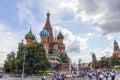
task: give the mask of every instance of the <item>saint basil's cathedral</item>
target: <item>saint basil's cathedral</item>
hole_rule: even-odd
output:
[[[60,30],[59,35],[58,33],[57,37],[54,38],[53,36],[53,32],[50,22],[50,14],[48,11],[47,16],[46,22],[42,30],[39,34],[41,39],[40,43],[42,43],[44,47],[46,56],[50,62],[52,67],[51,69],[57,66],[58,66],[58,72],[67,73],[65,72],[70,72],[71,70],[71,63],[70,59],[67,54],[65,50],[65,46],[63,42],[64,38],[63,34],[62,34]],[[28,45],[32,44],[32,42],[36,41],[36,39],[34,35],[31,30],[30,28],[30,30],[25,36],[26,41],[26,45],[30,46]]]

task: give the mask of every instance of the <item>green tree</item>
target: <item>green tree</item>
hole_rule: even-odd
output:
[[[109,62],[110,66],[112,66],[119,65],[120,63],[120,58],[116,57],[118,56],[113,55],[110,59],[110,64]]]
[[[108,68],[109,66],[109,58],[108,58],[104,56],[105,57],[101,57],[100,63],[102,68]]]
[[[28,46],[23,44],[19,45],[19,49],[17,53],[16,66],[17,69],[16,70],[17,72],[21,72],[22,70],[23,56],[24,52],[23,54],[23,50],[26,50],[27,52],[25,55],[25,73],[29,74],[33,74],[39,72],[39,71],[43,71],[47,70],[50,66],[50,62],[48,60],[45,55],[45,51],[43,47],[43,44],[35,42],[34,43]]]
[[[114,65],[119,65],[120,63],[120,58],[114,55],[110,57],[101,57],[101,59],[94,64],[98,67],[96,68],[105,68],[103,67],[107,68],[110,68],[116,66]]]
[[[7,59],[5,60],[4,67],[7,73],[8,72],[15,72],[15,52],[12,51],[12,52],[7,55]]]

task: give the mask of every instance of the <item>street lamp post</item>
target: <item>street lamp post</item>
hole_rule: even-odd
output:
[[[79,64],[78,68],[79,70],[81,66],[80,61],[81,63],[81,58],[79,58]]]
[[[105,63],[103,63],[103,68],[105,68]]]
[[[79,58],[79,65],[81,61],[81,58]]]
[[[24,69],[25,59],[25,55],[27,52],[27,50],[23,50],[22,54],[23,53],[24,54],[23,58],[23,62],[22,71],[22,80],[24,80]]]

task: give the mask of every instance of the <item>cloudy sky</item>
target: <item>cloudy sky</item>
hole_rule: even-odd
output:
[[[119,10],[120,5],[120,1],[118,0],[41,0],[10,0],[0,0],[0,51],[0,64],[2,64],[6,57],[6,55],[12,51],[16,52],[18,47],[18,42],[19,44],[23,38],[25,44],[25,40],[24,37],[30,29],[30,24],[32,28],[32,31],[35,35],[38,41],[39,42],[40,42],[40,38],[39,33],[42,29],[45,23],[46,19],[46,14],[49,9],[50,15],[50,19],[53,30],[56,34],[61,30],[65,38],[64,37],[64,42],[66,46],[66,51],[69,57],[71,58],[72,62],[76,62],[77,63],[79,58],[81,58],[83,63],[84,62],[90,62],[91,60],[91,52],[95,52],[97,59],[100,59],[100,57],[104,56],[108,57],[112,55],[113,51],[113,41],[116,40],[120,43],[120,25],[120,8]]]

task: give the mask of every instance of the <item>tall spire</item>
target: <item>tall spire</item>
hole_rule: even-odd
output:
[[[50,15],[49,10],[46,15],[47,15],[47,19],[45,25],[46,28],[51,27],[50,20],[49,21]]]
[[[51,38],[52,36],[53,38],[53,33],[52,28],[50,22],[50,15],[49,10],[46,15],[47,15],[47,18],[44,28],[45,29],[49,32]]]
[[[118,43],[115,39],[113,44],[114,46],[114,51],[119,50],[119,48]]]

